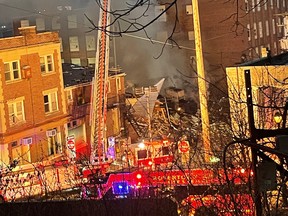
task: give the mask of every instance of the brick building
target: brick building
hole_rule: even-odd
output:
[[[1,121],[0,128],[1,133],[0,148],[0,165],[6,165],[18,160],[18,164],[27,164],[42,161],[47,159],[51,160],[61,156],[65,153],[65,138],[67,135],[67,130],[66,123],[68,119],[67,110],[64,93],[61,59],[60,44],[58,33],[54,32],[40,33],[36,33],[35,27],[24,27],[19,29],[20,36],[6,38],[0,39],[0,68],[1,78],[0,87],[1,91],[0,96],[2,102],[0,106],[0,117]]]
[[[96,41],[97,31],[91,31],[92,25],[86,16],[95,23],[98,23],[99,9],[94,1],[87,6],[86,3],[74,5],[68,4],[61,4],[61,2],[54,3],[49,7],[44,5],[37,7],[43,9],[44,13],[25,15],[27,16],[16,17],[12,17],[13,21],[13,26],[14,36],[19,34],[18,27],[36,26],[37,32],[54,31],[58,32],[59,34],[61,45],[61,59],[62,63],[70,63],[85,66],[89,65],[94,67],[95,63]]]
[[[64,89],[66,97],[68,110],[71,118],[67,124],[68,132],[68,137],[74,137],[75,145],[75,149],[72,150],[76,152],[77,159],[82,158],[87,156],[89,159],[91,148],[90,141],[92,131],[91,130],[91,123],[90,115],[92,111],[91,102],[91,95],[94,73],[94,68],[78,66],[64,63],[63,66]],[[123,138],[122,129],[124,125],[125,97],[125,88],[124,84],[125,78],[125,74],[118,69],[109,69],[107,100],[107,114],[106,129],[107,145],[109,140],[113,140],[115,143]],[[112,148],[115,149],[115,144]]]
[[[203,55],[205,60],[205,67],[208,79],[215,84],[225,84],[225,67],[230,66],[262,57],[263,51],[265,56],[266,48],[270,49],[271,55],[276,55],[282,52],[279,42],[280,38],[284,37],[283,17],[288,8],[287,4],[285,0],[271,0],[267,1],[253,0],[228,1],[222,0],[218,1],[198,0],[203,51]],[[174,35],[175,40],[182,46],[194,47],[193,14],[191,0],[186,0],[182,1],[178,1],[178,13],[179,23]],[[175,17],[175,10],[170,10],[161,17],[163,17],[158,24],[162,32],[157,32],[158,38],[164,35],[168,36],[171,31],[171,25],[174,21]],[[167,1],[158,0],[159,5],[154,8],[156,13],[166,8],[165,4]],[[188,51],[187,55],[193,57],[195,55],[193,51]]]

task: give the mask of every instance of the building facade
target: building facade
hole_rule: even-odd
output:
[[[46,8],[43,13],[33,14],[26,16],[16,18],[15,16],[13,19],[14,36],[19,34],[18,27],[36,26],[37,32],[54,31],[59,33],[61,45],[61,59],[62,63],[70,63],[85,66],[89,65],[94,67],[95,63],[96,43],[96,31],[91,31],[92,25],[89,19],[94,23],[98,23],[99,9],[94,1],[88,7],[86,3],[82,5],[80,4],[74,7],[68,4],[56,6],[58,3],[53,5],[53,8],[48,9]]]
[[[287,88],[286,83],[288,71],[287,63],[288,63],[288,53],[284,53],[273,57],[268,57],[260,59],[259,60],[245,63],[236,67],[229,67],[226,69],[230,106],[230,115],[232,122],[233,132],[241,134],[249,134],[248,119],[247,100],[246,88],[250,88],[247,84],[245,77],[246,70],[250,72],[251,85],[253,105],[253,113],[255,121],[255,127],[261,129],[276,129],[278,126],[274,119],[275,113],[278,112],[283,115],[285,105],[287,101]]]
[[[35,27],[24,27],[19,29],[20,36],[0,39],[0,50],[1,92],[0,96],[2,101],[0,110],[1,116],[1,140],[0,144],[1,148],[0,153],[2,166],[12,163],[23,164],[28,164],[48,160],[52,160],[62,156],[66,152],[65,139],[67,135],[67,130],[66,123],[68,119],[66,103],[64,93],[61,59],[60,44],[58,32],[36,33]]]
[[[68,64],[63,64],[63,72],[65,92],[68,110],[71,118],[67,124],[68,132],[68,136],[75,140],[75,148],[71,149],[71,153],[75,152],[76,159],[90,159],[91,149],[91,134],[96,133],[91,130],[92,126],[91,117],[92,109],[91,104],[92,98],[91,98],[93,86],[94,68],[84,67]],[[107,113],[105,129],[105,135],[107,146],[110,145],[112,151],[116,153],[116,146],[119,140],[123,139],[125,134],[123,130],[124,126],[125,98],[125,87],[124,83],[125,79],[125,74],[118,69],[109,69],[107,100]]]

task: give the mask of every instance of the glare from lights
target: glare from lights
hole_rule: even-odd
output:
[[[152,161],[150,161],[147,163],[151,166],[153,164]]]
[[[137,179],[141,179],[142,177],[142,175],[138,173],[136,176]]]
[[[144,142],[140,142],[142,143],[139,143],[138,147],[141,149],[144,149],[145,147],[145,146]]]
[[[243,168],[239,171],[243,174],[245,173],[245,169]]]

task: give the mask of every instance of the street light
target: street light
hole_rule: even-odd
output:
[[[275,122],[277,125],[278,129],[280,129],[280,124],[282,120],[282,116],[280,112],[278,110],[276,113],[275,111],[274,117],[273,117]]]

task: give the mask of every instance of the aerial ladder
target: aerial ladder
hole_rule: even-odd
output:
[[[101,168],[104,161],[105,163],[106,141],[106,125],[107,103],[108,78],[109,60],[109,38],[108,34],[110,22],[108,13],[110,6],[110,0],[100,0],[101,4],[99,18],[99,22],[98,37],[95,64],[95,69],[94,80],[92,88],[92,92],[91,123],[91,150],[90,161],[92,165],[97,163]]]

